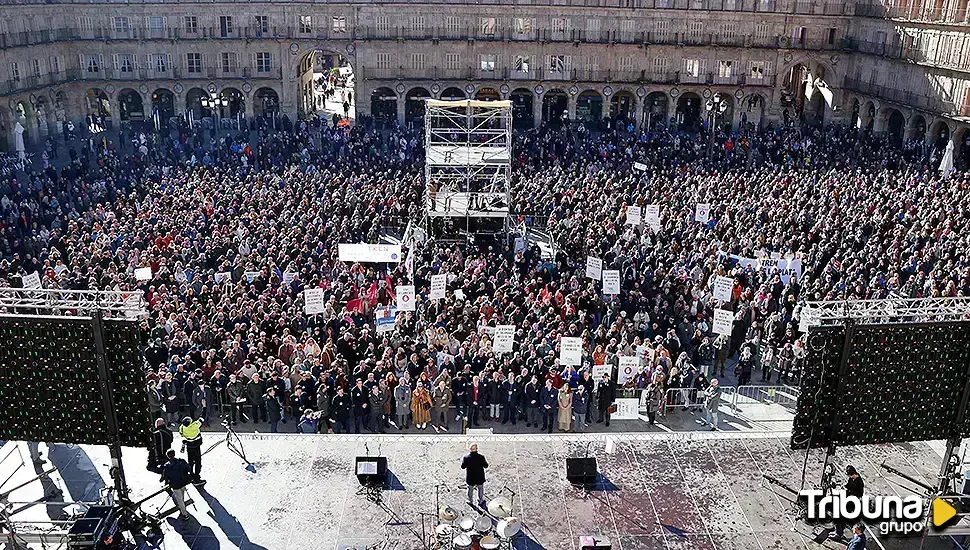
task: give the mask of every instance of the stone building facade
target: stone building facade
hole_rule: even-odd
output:
[[[589,120],[617,115],[643,126],[663,121],[692,126],[710,120],[718,124],[756,124],[796,116],[810,123],[845,121],[902,139],[925,138],[934,144],[953,140],[959,153],[970,152],[970,41],[967,0],[902,0],[899,5],[822,0],[500,0],[425,2],[348,1],[211,3],[26,0],[0,8],[0,120],[7,143],[18,120],[26,127],[26,140],[42,140],[64,121],[97,114],[113,124],[193,113],[193,117],[215,113],[201,107],[202,98],[219,97],[226,100],[219,117],[242,117],[278,110],[295,117],[303,114],[314,51],[348,62],[355,75],[356,112],[409,122],[420,116],[422,97],[511,98],[517,126],[532,126],[549,117]],[[716,95],[725,105],[711,120],[705,106]]]

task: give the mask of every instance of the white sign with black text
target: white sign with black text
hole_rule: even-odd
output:
[[[626,225],[632,225],[637,226],[641,224],[642,216],[642,210],[640,206],[627,205]]]
[[[713,322],[713,330],[714,334],[729,336],[731,336],[734,318],[734,313],[728,310],[716,309],[715,308]]]
[[[396,286],[397,304],[397,311],[416,311],[415,300],[415,287],[412,285],[401,285]]]
[[[621,387],[636,376],[640,362],[640,358],[636,356],[618,356],[618,366],[617,385]]]
[[[714,282],[713,295],[716,300],[727,302],[731,300],[734,283],[733,278],[721,276],[716,276]]]
[[[711,205],[707,203],[697,203],[695,210],[695,214],[694,219],[696,222],[707,223],[710,219],[710,213]]]
[[[432,275],[430,285],[430,299],[445,299],[447,280],[447,274],[441,274],[439,275]]]
[[[620,275],[618,270],[603,270],[602,275],[603,293],[607,295],[616,295],[620,294]]]
[[[307,315],[311,315],[321,313],[324,311],[326,302],[324,289],[320,288],[304,289],[304,310]]]
[[[596,280],[600,280],[602,277],[602,260],[588,255],[586,263],[586,277]]]
[[[515,331],[515,325],[496,325],[492,348],[495,353],[511,353],[513,350],[514,337]]]
[[[570,365],[579,366],[582,360],[582,355],[583,339],[580,337],[567,337],[563,336],[560,341],[560,364],[566,366]]]

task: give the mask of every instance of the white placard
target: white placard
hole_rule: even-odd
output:
[[[622,386],[624,385],[635,377],[640,363],[640,358],[636,356],[618,356],[618,366],[617,385]]]
[[[713,326],[713,333],[731,337],[734,319],[734,313],[727,310],[717,309],[714,311]]]
[[[220,283],[224,281],[231,281],[231,272],[217,272],[215,275],[215,282]]]
[[[455,290],[454,291],[454,295],[457,299],[461,300],[465,300],[466,297],[462,289],[457,289]]]
[[[152,276],[152,272],[151,267],[145,267],[141,268],[136,268],[134,271],[135,278],[139,281],[146,281],[151,280]]]
[[[294,272],[284,272],[283,275],[282,282],[288,285],[292,283],[296,278],[297,274]]]
[[[612,366],[608,364],[604,364],[602,365],[594,365],[592,368],[592,378],[596,381],[601,380],[603,375],[605,374],[612,377]]]
[[[583,338],[579,337],[567,337],[563,336],[560,341],[560,364],[566,366],[571,365],[578,366],[581,364],[582,356]]]
[[[607,295],[618,295],[620,292],[620,276],[618,270],[603,270],[602,275],[603,293]]]
[[[659,205],[646,205],[644,208],[644,215],[646,223],[655,233],[660,232],[660,214]]]
[[[396,287],[397,303],[397,307],[398,311],[416,311],[415,300],[415,287],[412,285],[400,285]]]
[[[324,289],[320,288],[304,289],[304,310],[307,315],[322,313],[324,311],[326,302]]]
[[[714,282],[713,296],[717,300],[726,302],[731,300],[734,283],[733,278],[721,276],[716,276]]]
[[[698,222],[705,223],[709,221],[710,217],[710,211],[711,205],[707,203],[697,203],[695,210],[694,220]]]
[[[447,280],[447,274],[441,274],[439,275],[432,275],[430,285],[430,299],[445,299]]]
[[[248,271],[244,272],[244,277],[248,283],[252,283],[255,278],[259,275],[259,271]]]
[[[41,288],[41,280],[39,275],[36,271],[32,273],[21,278],[23,288],[28,289]],[[150,267],[149,270],[150,275]]]
[[[820,310],[806,306],[801,309],[799,321],[799,331],[803,333],[808,332],[810,327],[820,325]]]
[[[492,348],[495,353],[509,353],[513,351],[513,347],[515,330],[515,325],[497,325],[495,328],[495,333]]]
[[[364,262],[377,263],[381,262],[398,263],[401,261],[401,245],[367,244],[344,244],[338,244],[338,257],[340,261],[347,262]]]
[[[634,162],[633,167],[634,170],[640,171],[644,171],[649,167],[645,164],[640,162]]]
[[[635,420],[639,419],[639,398],[618,398],[614,401],[617,406],[617,412],[611,415],[612,420]]]
[[[633,225],[637,226],[641,224],[642,218],[642,210],[640,206],[627,205],[626,223],[628,225]]]
[[[602,277],[602,260],[588,255],[586,263],[586,277],[596,280],[600,280]]]

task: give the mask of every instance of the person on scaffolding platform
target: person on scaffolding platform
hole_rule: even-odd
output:
[[[179,432],[183,439],[182,450],[187,452],[188,463],[190,467],[190,471],[193,485],[202,486],[207,482],[200,477],[202,466],[202,454],[201,450],[202,442],[201,429],[203,420],[201,418],[194,421],[187,415],[182,421]]]

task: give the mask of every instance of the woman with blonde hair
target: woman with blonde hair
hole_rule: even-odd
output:
[[[412,422],[416,428],[425,429],[431,418],[430,410],[433,403],[429,392],[425,384],[419,381],[412,393],[411,404]]]

